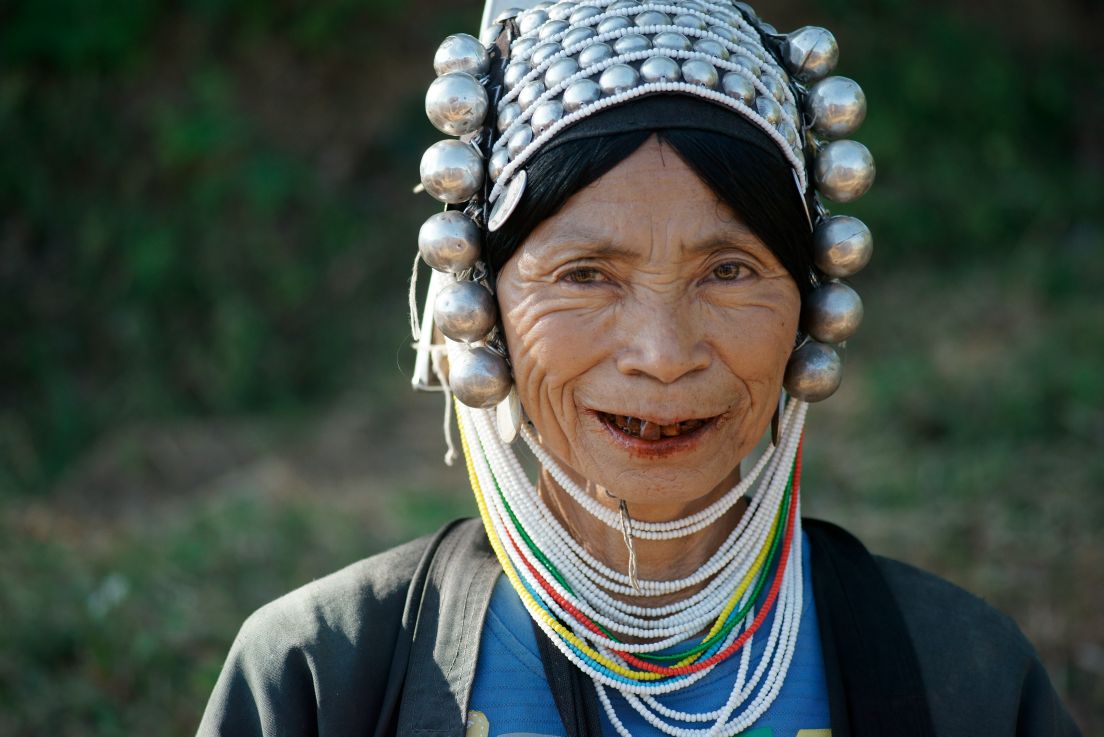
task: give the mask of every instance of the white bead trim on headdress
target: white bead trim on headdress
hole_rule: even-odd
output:
[[[419,326],[412,282],[411,315],[418,356],[413,383],[416,388],[443,388],[469,407],[501,405],[511,392],[510,370],[497,325],[497,312],[481,251],[483,234],[503,226],[523,197],[526,184],[526,163],[570,126],[598,112],[653,94],[692,95],[737,112],[769,136],[789,163],[812,226],[817,285],[802,301],[802,340],[789,361],[783,383],[788,393],[805,401],[822,401],[839,387],[843,367],[836,347],[853,335],[862,320],[862,302],[853,289],[840,280],[860,271],[872,256],[870,229],[854,217],[829,215],[820,198],[847,203],[865,194],[875,177],[872,156],[862,144],[844,138],[858,129],[866,115],[866,99],[858,85],[847,77],[828,77],[839,57],[835,39],[825,28],[805,27],[784,36],[759,19],[747,4],[725,0],[606,0],[543,2],[499,12],[499,0],[488,0],[481,40],[463,33],[448,37],[438,50],[433,63],[438,76],[426,95],[426,113],[438,130],[459,137],[434,143],[420,161],[421,187],[448,207],[425,222],[419,234],[419,257],[434,269],[423,319]]]

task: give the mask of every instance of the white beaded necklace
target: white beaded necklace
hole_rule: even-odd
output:
[[[698,571],[682,579],[636,581],[599,561],[568,533],[537,492],[511,447],[500,440],[492,412],[458,406],[461,427],[489,529],[502,544],[498,551],[504,566],[517,573],[515,580],[529,613],[558,649],[594,681],[601,704],[620,735],[629,735],[607,694],[608,687],[620,692],[632,708],[657,729],[677,737],[730,736],[749,727],[772,704],[783,682],[796,644],[801,610],[800,499],[795,513],[793,539],[764,652],[749,679],[752,637],[744,643],[736,681],[725,705],[699,713],[678,712],[661,704],[655,697],[688,687],[710,673],[715,665],[680,677],[628,681],[569,643],[565,632],[608,663],[626,667],[621,653],[655,653],[694,638],[722,614],[739,582],[746,578],[770,540],[802,434],[807,404],[792,399],[782,415],[779,447],[769,446],[743,480],[708,508],[686,518],[662,523],[629,522],[632,535],[643,539],[672,539],[686,536],[716,521],[754,486],[748,506],[735,529]],[[537,458],[572,499],[603,523],[620,530],[622,520],[574,483],[526,429],[525,439]],[[701,589],[672,604],[650,607],[621,601],[616,595],[657,596],[682,592],[700,585]],[[593,632],[560,604],[562,600],[611,633],[634,640],[618,643]],[[755,617],[753,611],[713,649],[719,651],[735,641]],[[533,572],[539,571],[556,596],[545,591]],[[544,561],[518,537],[525,535],[544,556]],[[676,723],[713,723],[708,729],[683,727]],[[563,577],[563,584],[549,573],[553,569]],[[742,607],[750,596],[750,585],[743,594]],[[558,632],[550,620],[562,623]]]

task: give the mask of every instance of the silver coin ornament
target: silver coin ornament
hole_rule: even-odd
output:
[[[728,49],[724,47],[721,43],[711,39],[699,39],[694,42],[694,50],[707,55],[724,60],[728,60],[730,56]]]
[[[444,140],[434,144],[423,154],[419,169],[422,185],[429,194],[440,201],[450,204],[457,204],[468,201],[483,185],[484,167],[482,155],[472,146],[457,140]]]
[[[705,30],[707,25],[701,17],[691,14],[681,14],[674,18],[674,25],[695,30]]]
[[[744,75],[739,72],[731,71],[724,75],[722,82],[722,86],[725,94],[731,97],[739,99],[746,105],[751,106],[754,102],[756,94],[756,89],[753,83]]]
[[[525,84],[520,90],[517,100],[523,111],[527,110],[548,90],[542,80],[535,80]]]
[[[688,51],[693,47],[687,36],[678,32],[670,31],[656,34],[652,40],[652,45],[656,48],[661,48],[679,51]]]
[[[862,270],[870,262],[873,251],[873,241],[871,231],[861,220],[850,216],[836,215],[823,220],[817,225],[813,239],[813,252],[814,262],[819,270],[830,277],[841,278],[852,276]]]
[[[671,25],[671,18],[667,14],[660,11],[646,11],[635,16],[634,21],[635,25],[639,27],[656,26]]]
[[[845,203],[856,200],[868,191],[875,178],[875,168],[873,158],[868,149],[861,143],[850,140],[841,140],[831,142],[818,152],[814,167],[814,177],[818,191],[827,198],[836,202]]]
[[[472,133],[480,129],[486,117],[489,104],[486,90],[475,77],[465,72],[450,72],[439,77],[430,84],[425,99],[425,109],[427,117],[438,130],[449,135],[460,136]]]
[[[685,82],[689,84],[708,89],[715,89],[719,83],[719,75],[714,65],[707,61],[699,59],[690,59],[682,63],[682,75]]]
[[[509,64],[506,69],[503,76],[503,85],[508,90],[513,90],[524,78],[532,69],[531,65],[524,61],[514,61]]]
[[[527,125],[520,125],[510,136],[506,144],[506,148],[511,158],[517,158],[522,152],[533,140],[533,131],[531,127]]]
[[[597,35],[596,31],[593,27],[585,26],[575,28],[565,34],[561,41],[564,48],[569,48],[589,40]]]
[[[647,50],[651,48],[652,44],[646,36],[636,33],[632,33],[619,37],[614,41],[613,48],[617,54],[628,54]]]
[[[864,315],[862,300],[856,291],[843,282],[829,282],[822,285],[807,295],[803,301],[801,322],[803,330],[816,340],[825,343],[840,343],[851,337],[860,327]]]
[[[574,58],[566,57],[557,60],[550,65],[545,73],[544,82],[547,88],[551,89],[565,81],[580,70],[579,64]]]
[[[807,96],[806,109],[812,121],[812,128],[814,132],[823,137],[831,139],[843,138],[857,131],[865,119],[867,110],[867,103],[865,95],[860,86],[848,77],[832,76],[819,81],[810,88]]]
[[[545,11],[534,9],[521,14],[518,19],[518,27],[521,34],[525,35],[535,31],[547,21],[549,20],[548,15]]]
[[[535,136],[539,136],[549,129],[563,117],[564,113],[564,106],[560,100],[549,100],[540,104],[536,107],[530,120],[530,124]]]
[[[568,30],[570,26],[566,20],[551,19],[542,26],[538,32],[538,38],[542,40],[547,40],[553,36]]]
[[[572,113],[587,105],[595,103],[601,98],[602,92],[600,86],[592,79],[587,78],[576,80],[566,89],[563,96],[563,105],[566,113]]]
[[[625,29],[633,26],[632,20],[624,16],[614,16],[603,20],[599,23],[596,29],[599,35]]]
[[[650,83],[663,82],[673,82],[678,80],[682,74],[679,64],[672,58],[661,56],[647,58],[640,66],[640,74],[643,80]]]
[[[530,63],[535,66],[538,66],[562,51],[562,47],[557,42],[547,41],[533,48],[529,58]]]
[[[480,77],[487,74],[490,68],[490,57],[482,42],[469,34],[459,33],[448,36],[437,49],[434,57],[433,64],[436,74],[441,75],[457,72],[467,73],[476,77]]]
[[[638,83],[639,77],[637,72],[633,67],[626,64],[615,64],[604,70],[599,78],[599,85],[603,93],[609,95],[616,94],[632,88]]]
[[[588,46],[582,49],[578,55],[578,61],[580,66],[587,67],[600,63],[614,56],[614,51],[612,47],[605,43],[600,42]]]
[[[458,210],[448,210],[433,215],[424,222],[419,231],[418,246],[421,257],[429,266],[438,271],[456,273],[472,268],[479,257],[481,246],[481,233],[479,227],[469,218]]]
[[[437,295],[434,304],[434,322],[444,335],[453,340],[468,343],[484,339],[494,326],[497,319],[497,308],[493,297],[487,289],[478,283],[470,281],[456,281],[446,285]]]
[[[812,26],[806,26],[788,34],[786,38],[784,59],[791,74],[801,81],[811,83],[826,77],[835,67],[838,61],[839,49],[835,38],[831,32],[824,28]]]
[[[483,409],[491,408],[506,398],[512,386],[511,376],[505,359],[485,347],[475,347],[465,350],[457,350],[449,353],[449,388],[458,401],[472,408]]]
[[[778,102],[772,97],[761,95],[755,99],[755,107],[757,112],[761,116],[771,125],[777,125],[782,117],[782,109]]]
[[[783,386],[790,395],[804,402],[819,402],[831,396],[838,388],[842,379],[842,362],[837,352],[830,346],[811,340],[794,351],[787,364],[784,375]]]

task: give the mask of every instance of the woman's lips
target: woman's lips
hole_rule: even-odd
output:
[[[690,449],[706,431],[714,425],[719,416],[704,418],[696,418],[667,423],[630,416],[597,411],[595,415],[620,444],[641,455],[657,456]]]
[[[628,435],[651,441],[655,441],[661,438],[676,437],[694,430],[706,423],[708,419],[693,419],[664,424],[657,422],[626,415],[599,413],[607,424],[612,424],[615,428]]]

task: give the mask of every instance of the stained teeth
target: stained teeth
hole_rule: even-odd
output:
[[[674,423],[676,424],[665,425],[661,427],[661,432],[664,437],[670,437],[677,436],[680,432],[679,423]]]
[[[640,433],[641,437],[647,440],[658,440],[661,436],[661,426],[655,423],[648,421],[643,421],[641,426]]]
[[[635,417],[623,415],[608,415],[609,421],[624,433],[652,441],[676,436],[696,429],[702,426],[706,421],[700,419],[696,419],[665,425],[649,421],[645,421]]]

